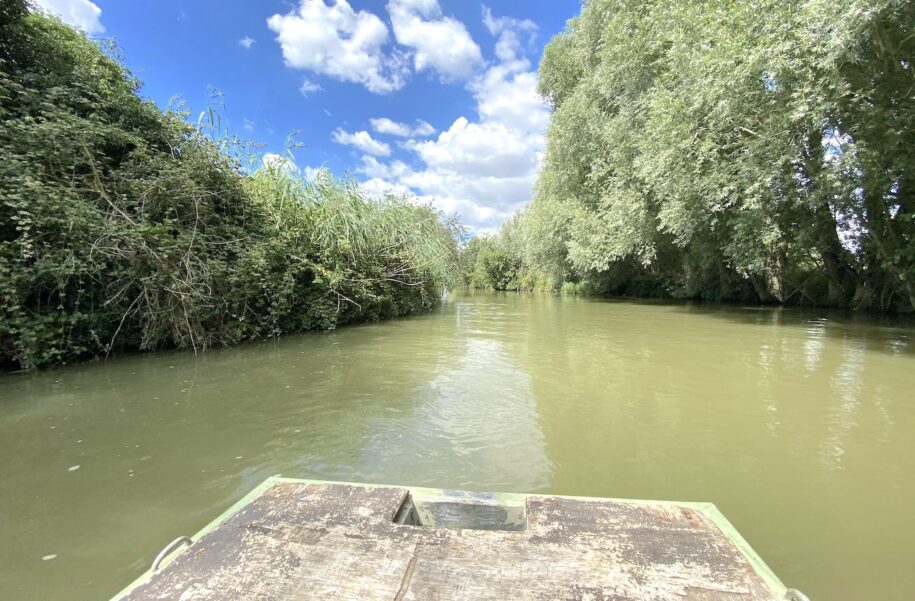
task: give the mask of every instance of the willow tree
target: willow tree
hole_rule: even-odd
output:
[[[652,278],[655,290],[678,296],[826,304],[908,311],[915,307],[915,223],[911,214],[915,186],[913,66],[915,9],[912,2],[896,0],[642,2],[633,0],[592,0],[547,47],[540,68],[540,90],[554,108],[536,199],[525,218],[528,261],[545,269],[564,268],[568,277],[606,277],[610,289],[624,289],[637,278]]]

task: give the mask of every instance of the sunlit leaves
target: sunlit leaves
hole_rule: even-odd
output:
[[[915,192],[913,125],[915,121],[913,3],[903,0],[655,2],[592,0],[548,47],[540,67],[541,91],[555,106],[536,196],[524,220],[541,233],[527,250],[528,261],[548,265],[548,256],[571,269],[565,277],[591,277],[621,263],[642,265],[645,275],[666,286],[670,294],[752,299],[744,294],[751,282],[758,298],[910,310],[915,299],[915,272],[902,258],[915,242],[909,217]]]

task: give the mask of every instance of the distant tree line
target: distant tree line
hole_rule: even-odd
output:
[[[540,67],[540,91],[553,108],[544,162],[533,202],[512,227],[511,244],[503,244],[504,233],[482,243],[514,253],[500,264],[547,279],[554,289],[565,283],[599,293],[832,306],[891,312],[915,311],[915,3],[908,0],[776,0],[683,2],[588,0],[577,18],[547,46]],[[481,282],[494,288],[507,278]]]
[[[138,96],[140,84],[117,60],[114,49],[101,47],[54,18],[30,10],[22,0],[0,2],[0,367],[18,369],[57,364],[121,351],[181,347],[197,349],[303,330],[332,328],[352,321],[380,319],[430,308],[457,275],[457,235],[461,227],[429,208],[392,198],[380,202],[364,198],[354,186],[324,173],[313,182],[303,181],[287,161],[254,168],[260,155],[220,130],[217,116],[210,112],[203,130],[188,124],[186,112],[164,111]]]

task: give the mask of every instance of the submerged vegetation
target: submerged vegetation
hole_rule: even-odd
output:
[[[546,154],[533,202],[509,231],[477,244],[499,254],[497,269],[482,251],[472,271],[475,285],[498,288],[522,274],[537,273],[552,286],[614,294],[837,306],[866,310],[910,312],[915,308],[915,93],[915,3],[907,0],[840,0],[673,3],[626,0],[589,0],[567,29],[548,45],[540,66],[540,90],[554,110],[548,132]]]
[[[381,202],[364,198],[353,185],[324,173],[308,183],[282,160],[254,169],[244,146],[227,136],[213,136],[187,123],[187,113],[163,111],[138,96],[139,84],[111,54],[54,18],[30,12],[21,0],[0,7],[0,366],[30,368],[123,351],[175,347],[200,348],[310,329],[326,329],[350,322],[385,318],[430,308],[456,275],[458,225],[430,208],[393,198]]]

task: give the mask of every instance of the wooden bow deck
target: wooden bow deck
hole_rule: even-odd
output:
[[[271,478],[194,538],[194,543],[160,571],[147,573],[116,598],[130,601],[303,600],[450,600],[779,601],[786,589],[712,504],[631,501],[539,495],[489,494]]]

